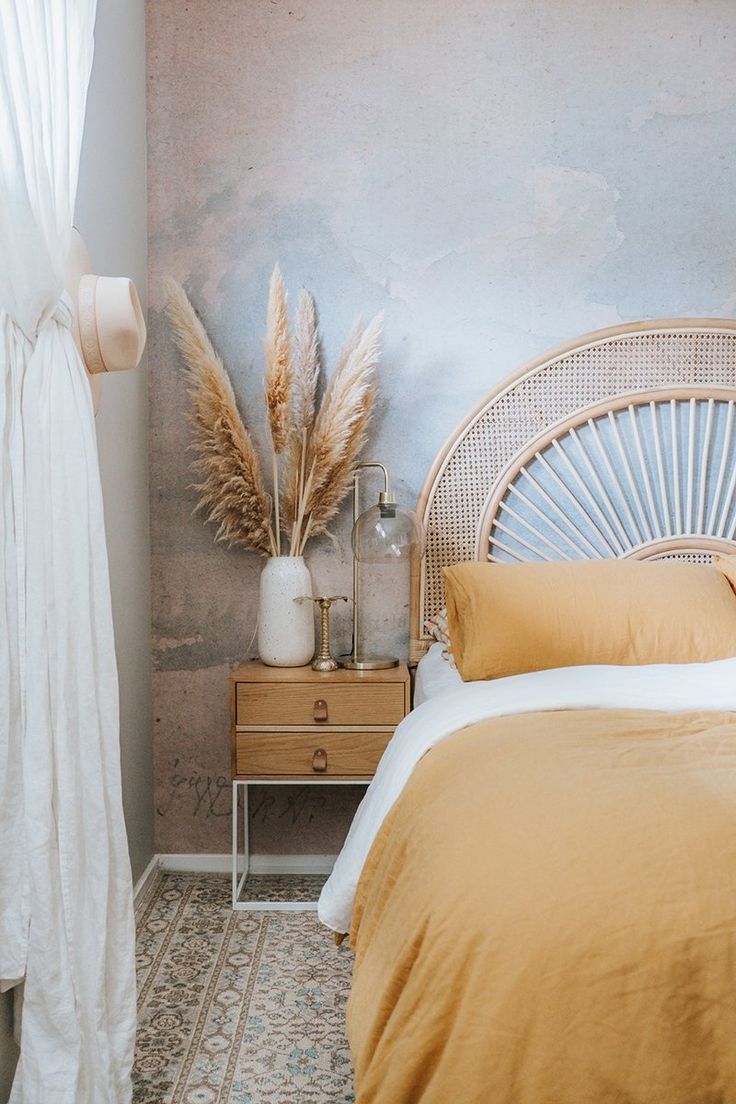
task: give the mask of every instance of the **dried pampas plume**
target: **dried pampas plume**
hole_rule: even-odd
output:
[[[193,449],[197,455],[195,465],[204,478],[195,486],[199,493],[198,508],[206,511],[208,520],[218,524],[216,538],[230,545],[239,544],[265,554],[275,554],[275,543],[271,523],[271,502],[263,483],[260,463],[251,439],[240,417],[229,378],[183,288],[173,280],[169,280],[167,310],[186,368],[193,408],[192,419],[195,429]]]
[[[299,502],[304,490],[306,457],[309,435],[314,421],[316,395],[321,371],[319,338],[315,303],[310,293],[303,289],[299,296],[293,346],[293,363],[294,425],[289,441],[284,480],[283,511],[283,523],[293,537]]]
[[[264,343],[266,361],[265,396],[272,446],[273,497],[275,512],[275,530],[277,555],[281,555],[279,476],[278,457],[285,449],[291,431],[291,395],[292,389],[291,344],[287,308],[287,297],[280,269],[277,263],[271,276],[267,316],[267,328]]]
[[[271,277],[264,348],[266,357],[265,402],[272,447],[273,495],[268,495],[253,442],[238,413],[230,381],[183,289],[172,280],[168,285],[168,312],[187,370],[193,407],[196,463],[204,478],[197,486],[200,507],[218,524],[217,539],[246,546],[269,555],[281,555],[282,526],[289,535],[289,555],[300,556],[309,537],[326,531],[350,487],[353,471],[365,442],[376,399],[375,372],[379,362],[382,321],[380,315],[365,328],[358,322],[347,340],[318,411],[317,394],[321,370],[316,308],[312,296],[304,290],[300,295],[293,344],[289,326],[286,293],[278,264]],[[283,454],[283,495],[279,495],[280,461]]]
[[[269,425],[274,450],[278,455],[285,449],[291,422],[291,398],[292,380],[290,338],[286,294],[280,270],[276,264],[271,277],[267,318],[267,329],[264,341],[266,360],[265,393]]]
[[[294,389],[294,417],[295,425],[298,430],[310,429],[314,419],[316,392],[320,374],[319,340],[315,302],[311,294],[303,288],[298,302],[294,341],[293,383]]]
[[[302,548],[310,536],[325,532],[349,489],[356,461],[367,440],[367,429],[372,416],[376,397],[375,372],[379,360],[383,317],[379,314],[362,333],[358,328],[353,330],[315,422],[307,453],[308,475],[303,496],[301,524],[297,526],[295,541],[298,548]]]

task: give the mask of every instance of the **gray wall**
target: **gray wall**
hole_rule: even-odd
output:
[[[147,368],[145,362],[136,371],[114,374],[102,380],[102,403],[96,420],[104,498],[120,688],[123,789],[126,822],[134,880],[138,878],[153,855],[152,760],[150,685],[150,567],[148,515]],[[145,25],[143,0],[98,0],[95,59],[89,95],[78,196],[76,222],[86,241],[96,273],[132,276],[145,303],[147,254],[145,98]]]
[[[736,6],[732,0],[564,0],[196,0],[148,0],[149,237],[151,313],[151,456],[157,850],[228,850],[227,672],[248,650],[257,614],[258,557],[214,545],[212,529],[196,514],[186,451],[190,436],[181,370],[161,313],[166,272],[185,282],[231,372],[237,396],[258,436],[262,434],[262,337],[269,272],[279,259],[293,302],[302,283],[316,293],[329,363],[357,314],[386,311],[381,401],[369,453],[390,465],[398,495],[412,503],[443,439],[481,394],[528,358],[591,329],[642,317],[734,314],[736,285],[732,244],[736,235],[736,162],[731,154],[736,126]],[[331,851],[341,842],[354,797],[345,788],[284,788],[255,794],[254,851]],[[406,582],[390,574],[365,589],[373,645],[379,651],[406,647]],[[325,540],[308,548],[307,559],[320,593],[350,592],[349,534],[345,512],[335,530],[339,547]],[[333,618],[337,647],[347,644],[349,611],[338,609]]]

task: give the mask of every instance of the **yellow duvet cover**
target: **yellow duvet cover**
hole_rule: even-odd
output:
[[[421,759],[373,843],[358,886],[350,936],[357,956],[347,1027],[356,1067],[356,1104],[736,1104],[736,714],[595,709],[528,713],[482,721],[446,739]]]

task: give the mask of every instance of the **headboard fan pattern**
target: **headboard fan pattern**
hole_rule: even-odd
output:
[[[423,629],[424,621],[444,605],[443,567],[472,558],[508,562],[612,557],[710,559],[715,552],[736,553],[736,321],[708,319],[677,319],[629,324],[588,335],[528,365],[483,399],[451,436],[434,463],[419,500],[418,513],[427,530],[427,554],[413,576],[410,659],[420,658],[430,642]]]

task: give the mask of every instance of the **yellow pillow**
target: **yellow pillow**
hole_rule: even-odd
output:
[[[714,561],[715,565],[725,576],[736,593],[736,555],[733,556],[716,556]]]
[[[466,563],[444,569],[449,627],[453,657],[464,680],[488,679],[543,669],[588,664],[620,665],[709,661],[736,655],[736,594],[719,567],[671,561],[596,560],[579,562],[512,564]],[[736,578],[736,558],[729,565]]]

